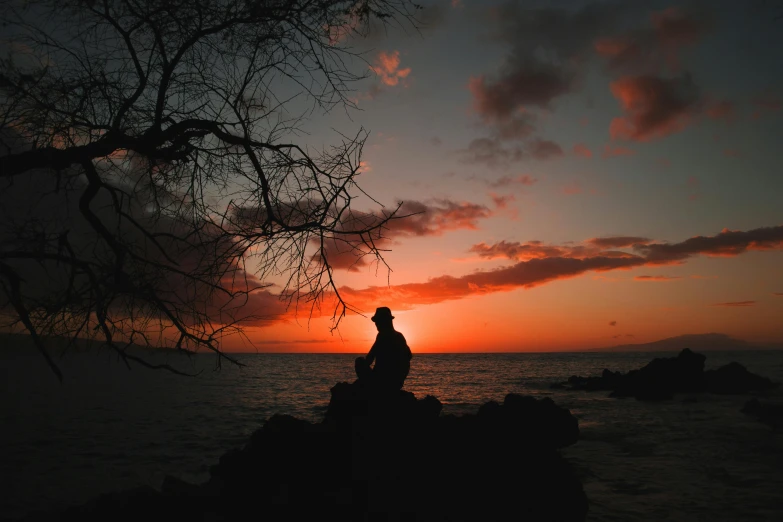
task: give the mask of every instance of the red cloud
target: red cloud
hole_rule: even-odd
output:
[[[530,288],[558,280],[576,277],[590,271],[606,271],[681,262],[687,258],[699,255],[737,255],[747,250],[777,248],[783,248],[783,225],[746,231],[724,231],[715,236],[695,237],[679,243],[650,243],[643,245],[635,244],[632,252],[602,251],[591,245],[563,246],[545,245],[537,240],[526,243],[502,242],[492,245],[481,243],[472,247],[471,251],[487,258],[505,258],[519,260],[513,265],[492,270],[474,272],[460,277],[442,276],[420,283],[411,283],[386,287],[371,287],[363,289],[341,288],[344,299],[370,310],[380,300],[398,309],[409,309],[415,305],[430,304],[472,296],[521,288]],[[718,306],[751,306],[753,301],[722,303]]]
[[[592,158],[592,152],[585,144],[581,143],[576,143],[573,148],[573,153],[577,155],[581,156],[585,158]]]
[[[497,209],[505,209],[508,205],[509,202],[515,201],[515,197],[512,195],[501,195],[490,193],[490,196]]]
[[[644,75],[644,76],[625,77],[611,83],[610,87],[613,94],[618,100],[626,115],[613,120],[610,127],[610,135],[615,138],[637,141],[647,141],[665,136],[683,130],[693,119],[695,107],[699,97],[697,89],[688,75],[677,78],[666,79],[655,76]]]
[[[399,69],[400,61],[399,51],[396,50],[389,53],[381,51],[376,58],[375,64],[369,68],[380,77],[382,83],[389,86],[395,86],[403,79],[407,78],[411,72],[411,68]]]
[[[682,277],[673,277],[658,275],[654,276],[650,275],[641,275],[634,277],[634,280],[641,281],[670,281],[675,280],[682,279]]]
[[[717,303],[712,306],[729,307],[745,307],[754,306],[756,303],[756,301],[739,301],[735,302],[731,302]]]

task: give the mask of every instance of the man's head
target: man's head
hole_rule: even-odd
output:
[[[371,319],[376,325],[379,330],[386,328],[392,327],[392,321],[394,318],[391,313],[390,309],[387,307],[380,307],[376,309],[375,315]]]

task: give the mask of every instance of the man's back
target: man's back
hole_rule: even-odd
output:
[[[375,358],[375,367],[374,372],[381,376],[388,377],[394,380],[404,381],[407,376],[410,369],[410,361],[413,356],[404,336],[399,332],[395,330],[384,331],[379,332],[370,351]]]

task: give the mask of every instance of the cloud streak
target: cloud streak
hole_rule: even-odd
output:
[[[379,247],[385,247],[399,238],[412,237],[439,236],[449,231],[462,230],[476,230],[480,220],[493,216],[495,211],[486,206],[464,201],[455,201],[447,199],[436,199],[425,201],[412,200],[401,202],[396,215],[403,217],[389,221],[381,231],[372,235],[350,234],[350,230],[361,230],[377,224],[388,216],[389,212],[376,213],[353,211],[341,220],[340,232],[322,245],[316,242],[311,244],[319,250],[311,258],[317,262],[323,255],[334,269],[358,272],[371,264],[375,257],[369,256],[370,251],[366,246],[366,242],[371,242]],[[505,208],[507,200],[494,200],[497,208]]]
[[[589,272],[603,272],[669,264],[679,264],[690,258],[701,255],[712,256],[735,256],[747,251],[783,249],[783,225],[744,231],[725,230],[713,236],[698,236],[676,243],[649,242],[632,244],[630,251],[606,250],[588,242],[578,245],[547,245],[537,240],[524,243],[503,241],[490,245],[480,242],[469,250],[484,259],[506,259],[515,261],[514,265],[457,276],[440,276],[424,282],[395,285],[387,287],[373,286],[364,289],[342,288],[343,297],[365,309],[370,309],[374,303],[382,301],[398,309],[409,309],[416,306],[524,288],[532,288],[556,281],[576,277]],[[621,241],[617,242],[628,244],[631,240]]]

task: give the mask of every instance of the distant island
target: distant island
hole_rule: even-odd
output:
[[[686,348],[696,351],[762,350],[783,350],[783,344],[769,343],[755,343],[737,339],[721,333],[707,333],[703,334],[686,334],[647,343],[627,344],[587,349],[591,351],[610,352],[658,352],[679,351]]]

